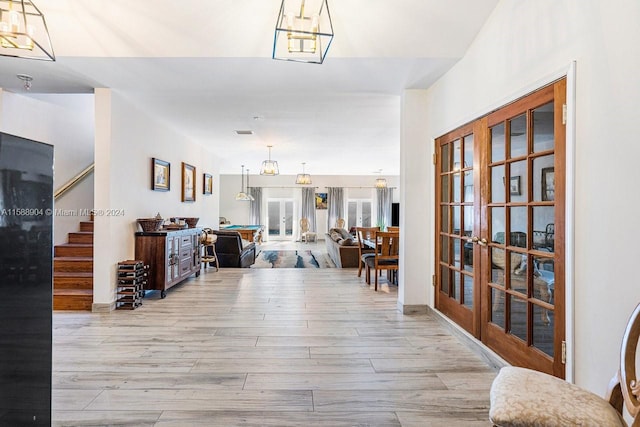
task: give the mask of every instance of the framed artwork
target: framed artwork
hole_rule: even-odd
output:
[[[203,194],[206,195],[210,195],[212,194],[213,184],[213,178],[211,174],[205,173],[203,175]]]
[[[196,175],[196,171],[195,167],[184,162],[182,162],[182,202],[194,202],[196,198],[195,187]]]
[[[315,193],[316,209],[327,209],[327,193]]]
[[[510,178],[510,194],[513,195],[521,195],[520,181],[521,177],[519,176],[515,176]]]
[[[555,184],[554,167],[542,168],[541,187],[541,201],[555,201]]]
[[[170,191],[170,163],[156,158],[152,158],[152,190],[157,191]]]

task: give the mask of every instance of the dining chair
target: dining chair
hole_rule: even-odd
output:
[[[400,231],[400,227],[398,226],[388,226],[386,231],[393,232],[398,232]]]
[[[378,271],[386,270],[389,272],[397,271],[399,266],[399,232],[384,232],[380,231],[376,233],[378,249],[373,257],[369,257],[364,260],[367,268],[367,276],[369,279],[368,284],[370,284],[370,270],[374,268],[375,282],[374,290],[377,291],[378,285]]]
[[[300,219],[301,239],[301,241],[308,243],[311,237],[315,243],[316,239],[316,232],[310,231],[310,223],[308,218],[304,217]]]
[[[358,277],[362,277],[361,276],[362,269],[365,264],[365,259],[369,257],[374,256],[375,249],[366,245],[365,240],[376,242],[376,233],[380,229],[377,227],[356,227],[356,234],[359,252]],[[366,276],[367,283],[371,282],[368,275],[370,273],[367,269]]]
[[[534,370],[520,367],[508,366],[501,368],[490,389],[490,402],[489,419],[496,427],[519,426],[523,427],[532,426],[637,426],[640,422],[640,410],[637,355],[640,336],[640,306],[638,304],[630,317],[624,332],[616,371],[607,388],[607,392],[604,398],[559,378]],[[625,420],[625,412],[629,417],[629,425]]]

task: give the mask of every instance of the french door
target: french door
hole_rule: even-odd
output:
[[[372,227],[372,201],[369,199],[351,199],[347,201],[347,229],[349,230],[353,227]]]
[[[267,199],[267,222],[268,236],[270,240],[291,240],[294,236],[294,199]]]
[[[511,363],[564,377],[564,200],[565,128],[563,116],[567,82],[563,79],[437,139],[436,198],[437,202],[436,281],[436,307]]]

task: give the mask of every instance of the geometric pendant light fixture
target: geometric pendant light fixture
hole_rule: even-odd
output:
[[[274,160],[271,160],[271,151],[272,145],[268,145],[269,152],[269,156],[268,160],[263,161],[262,164],[260,174],[263,175],[272,176],[279,175],[279,171],[278,162]]]
[[[387,183],[385,178],[377,178],[376,180],[375,187],[378,188],[382,189],[383,188],[387,188]]]
[[[44,16],[31,0],[0,0],[0,56],[6,56],[51,61],[55,61],[55,56]]]
[[[385,178],[377,178],[375,184],[375,188],[384,189],[382,188],[387,188],[387,182]],[[379,170],[377,173],[381,174],[382,173],[382,169],[379,169]]]
[[[305,164],[304,162],[302,163],[303,169],[303,173],[297,175],[295,183],[298,184],[303,185],[307,185],[312,183],[311,178],[309,174],[305,173]]]
[[[276,24],[272,59],[322,64],[334,36],[332,23],[328,7],[327,0],[283,0]]]
[[[249,168],[247,168],[247,172],[246,187],[246,194],[247,196],[249,201],[255,201],[255,197],[250,194],[249,185]]]

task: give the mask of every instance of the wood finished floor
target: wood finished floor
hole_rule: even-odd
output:
[[[439,324],[433,315],[402,315],[396,310],[397,288],[385,285],[376,293],[351,269],[208,269],[201,275],[169,290],[165,300],[150,292],[141,307],[133,311],[115,311],[109,314],[54,312],[53,419],[54,426],[113,425],[144,426],[488,426],[489,389],[496,372]]]

